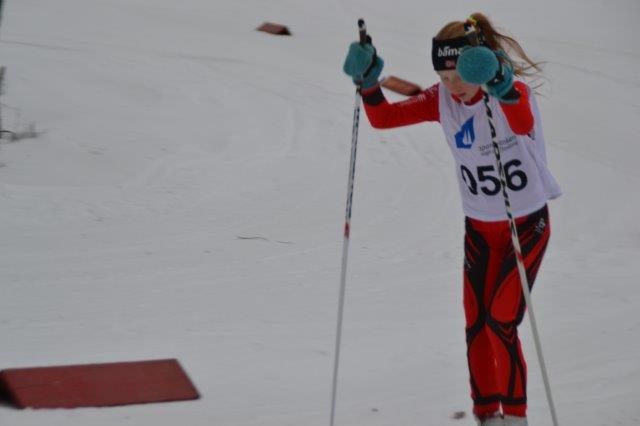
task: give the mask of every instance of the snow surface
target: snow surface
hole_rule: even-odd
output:
[[[2,112],[5,126],[16,131],[34,121],[42,136],[0,145],[0,368],[178,357],[203,396],[199,401],[99,409],[23,411],[0,405],[1,426],[60,425],[310,426],[328,424],[354,89],[340,69],[349,42],[356,38],[356,19],[363,16],[387,65],[384,71],[427,86],[437,81],[429,62],[429,40],[446,21],[461,19],[480,8],[522,43],[534,59],[546,61],[544,85],[539,89],[550,165],[565,194],[551,205],[553,236],[533,297],[561,425],[640,425],[640,238],[639,215],[640,53],[635,32],[640,6],[637,0],[489,1],[484,2],[229,0],[7,0],[0,35],[0,65],[8,66]],[[336,425],[471,425],[461,300],[462,216],[452,160],[438,124],[377,132],[363,119],[360,132]],[[526,322],[521,331],[529,361],[530,424],[538,426],[551,424],[530,330]],[[253,30],[266,20],[288,24],[294,37],[274,37]],[[465,419],[451,419],[455,411],[467,411]]]

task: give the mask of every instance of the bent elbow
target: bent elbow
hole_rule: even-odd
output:
[[[378,130],[388,128],[382,122],[374,121],[370,120],[370,123],[371,127]]]
[[[379,114],[372,113],[368,108],[367,111],[367,117],[372,128],[377,129],[386,129],[390,127],[388,124],[388,120],[386,117],[382,116]]]

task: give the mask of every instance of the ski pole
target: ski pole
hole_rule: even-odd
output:
[[[553,423],[554,426],[558,426],[558,422],[550,385],[538,331],[525,267],[516,224],[512,214],[510,201],[507,190],[506,174],[501,159],[501,154],[496,135],[492,111],[489,104],[489,96],[486,92],[483,97],[492,138],[492,145],[498,170],[506,212],[511,232],[511,237],[522,289],[528,311],[529,318],[538,358],[540,365],[547,398]]]
[[[346,285],[346,279],[351,217],[354,187],[357,144],[361,98],[360,92],[361,86],[357,84],[355,94],[355,104],[353,116],[352,135],[349,173],[348,178],[346,209],[344,229],[342,258],[341,275],[338,310],[333,375],[331,409],[330,426],[334,426],[336,402],[338,374],[339,367],[342,329],[343,316]],[[366,27],[363,19],[359,19],[358,22],[360,44],[364,45],[367,41]]]

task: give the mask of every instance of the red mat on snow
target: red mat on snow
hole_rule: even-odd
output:
[[[283,35],[288,36],[292,35],[288,27],[277,23],[266,22],[257,28],[257,31],[262,31],[274,35]]]
[[[198,399],[200,395],[176,359],[63,366],[10,369],[0,371],[0,385],[5,396],[19,408],[67,408],[108,406]]]

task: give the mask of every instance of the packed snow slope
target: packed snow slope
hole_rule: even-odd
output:
[[[199,401],[99,409],[23,411],[0,405],[0,424],[10,426],[176,426],[319,426],[328,424],[354,89],[340,69],[349,43],[356,38],[356,18],[364,17],[389,73],[427,86],[438,81],[429,61],[430,38],[448,21],[463,19],[479,8],[520,41],[534,59],[545,62],[539,97],[550,165],[565,194],[550,205],[554,235],[532,296],[561,425],[566,426],[640,425],[640,225],[640,143],[640,50],[635,32],[640,6],[636,0],[433,2],[421,0],[373,1],[211,0],[7,0],[0,32],[0,64],[7,67],[1,114],[5,128],[18,131],[35,122],[39,137],[0,145],[0,368],[167,358],[178,358],[203,396]],[[471,426],[461,289],[463,219],[452,160],[437,123],[377,132],[363,118],[360,131],[336,423],[341,426]],[[551,424],[530,330],[526,322],[521,331],[530,365],[530,424],[538,426]],[[294,36],[277,38],[254,30],[266,20],[287,24]],[[451,418],[457,410],[468,413],[464,419]]]

